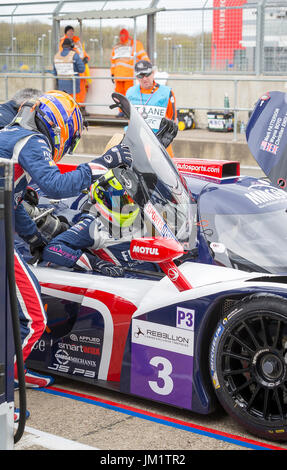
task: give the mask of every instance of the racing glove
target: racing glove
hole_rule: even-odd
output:
[[[37,192],[34,188],[27,186],[26,190],[23,197],[24,201],[28,202],[29,204],[33,206],[37,206],[39,202],[39,196]]]
[[[94,172],[95,165],[102,165],[106,168],[109,169],[117,167],[122,166],[130,168],[132,166],[133,160],[129,147],[122,144],[115,146],[110,149],[100,157],[96,159],[89,163],[92,173],[92,183],[97,179],[99,175],[98,171]]]
[[[171,144],[173,140],[176,136],[178,131],[178,124],[174,121],[166,118],[162,118],[159,129],[156,134],[155,134],[162,145],[166,148]]]
[[[120,266],[115,265],[109,262],[105,261],[94,255],[88,253],[84,253],[77,261],[75,266],[81,270],[88,271],[93,271],[98,272],[104,276],[115,277],[124,277],[124,269]]]
[[[45,240],[42,236],[40,232],[36,232],[36,233],[31,236],[31,237],[24,239],[29,245],[31,256],[32,254],[32,259],[27,262],[30,264],[35,264],[35,262],[39,262],[43,260],[42,256],[43,250],[47,244]]]

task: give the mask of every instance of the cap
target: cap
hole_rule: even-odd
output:
[[[135,75],[138,76],[142,74],[146,74],[148,75],[152,73],[153,69],[153,68],[152,64],[148,61],[144,60],[140,60],[140,61],[136,63],[135,68]]]
[[[67,38],[65,38],[62,45],[64,47],[73,47],[74,45],[73,41],[71,39]]]

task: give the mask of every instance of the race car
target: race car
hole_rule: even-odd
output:
[[[71,272],[64,268],[37,266],[31,268],[41,284],[42,299],[47,313],[48,321],[46,330],[31,354],[26,366],[40,371],[73,379],[203,414],[212,413],[220,403],[237,422],[251,433],[272,440],[287,440],[287,403],[286,399],[287,367],[287,276],[263,271],[249,272],[236,269],[190,261],[200,247],[197,243],[197,228],[213,231],[217,226],[211,218],[201,216],[199,225],[196,216],[197,205],[208,209],[204,201],[206,194],[215,195],[223,185],[207,181],[201,190],[199,203],[188,188],[188,178],[183,177],[144,120],[122,95],[114,93],[112,98],[129,117],[129,125],[123,141],[129,146],[133,157],[133,173],[126,169],[120,169],[121,183],[138,204],[153,230],[150,236],[135,238],[130,242],[130,254],[133,259],[155,263],[161,268],[162,276],[144,275],[137,270],[114,280],[96,273]],[[208,249],[220,256],[227,247],[226,239],[210,239]],[[229,202],[223,189],[223,199]]]
[[[287,254],[285,249],[287,240],[286,184],[287,178],[287,125],[287,93],[272,91],[261,96],[255,106],[246,129],[246,140],[253,157],[266,176],[262,178],[240,176],[239,162],[189,159],[175,159],[175,163],[182,174],[198,206],[198,249],[194,253],[194,261],[215,264],[251,272],[256,271],[282,274],[287,273]]]

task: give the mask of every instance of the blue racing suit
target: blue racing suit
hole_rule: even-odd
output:
[[[14,118],[18,111],[19,107],[15,101],[14,100],[10,100],[6,102],[1,104],[0,105],[0,129],[1,129],[10,123]]]
[[[41,239],[41,236],[34,221],[30,218],[21,202],[28,183],[32,180],[39,186],[42,191],[52,198],[58,199],[78,195],[82,189],[89,188],[92,182],[92,168],[87,164],[80,165],[73,171],[62,175],[52,158],[50,145],[47,139],[43,134],[22,128],[17,125],[3,128],[0,132],[0,157],[9,159],[14,161],[14,191],[15,225],[16,232],[29,243],[35,237]],[[40,338],[44,331],[46,323],[46,314],[41,300],[39,283],[20,254],[15,247],[15,273],[22,342],[23,357],[25,361],[29,355],[36,341]],[[15,379],[17,379],[17,369],[15,365]]]
[[[28,241],[34,237],[40,238],[36,224],[29,216],[20,202],[28,184],[32,178],[50,197],[57,198],[68,196],[77,195],[81,189],[89,187],[92,180],[92,173],[90,168],[87,164],[81,165],[73,172],[62,175],[52,159],[50,144],[42,134],[22,128],[17,125],[5,128],[0,131],[0,157],[9,159],[14,161],[14,196],[15,218],[15,230],[21,237]],[[15,247],[14,259],[15,263],[15,274],[21,334],[24,362],[29,355],[35,343],[43,334],[46,323],[46,314],[41,300],[39,283]],[[17,380],[17,368],[15,363],[15,380]]]
[[[0,133],[0,157],[11,159],[15,162],[14,169],[14,188],[15,210],[15,227],[18,234],[24,239],[28,239],[37,232],[37,228],[34,222],[30,218],[23,207],[20,203],[27,186],[32,180],[50,197],[56,199],[77,195],[81,190],[90,186],[92,181],[92,175],[91,170],[88,164],[79,165],[75,171],[64,174],[61,174],[52,157],[50,148],[46,138],[41,134],[15,126],[4,128]]]
[[[143,236],[138,226],[122,229],[111,227],[113,233],[109,233],[109,229],[104,225],[100,218],[88,213],[81,212],[81,208],[85,208],[86,197],[82,195],[83,196],[70,201],[70,208],[64,211],[62,206],[61,216],[64,216],[71,227],[58,235],[51,240],[44,249],[42,255],[43,261],[71,268],[88,270],[92,269],[87,258],[86,253],[92,253],[100,258],[117,266],[132,268],[148,271],[159,271],[158,266],[152,263],[145,262],[132,259],[130,255],[130,242],[132,238]]]

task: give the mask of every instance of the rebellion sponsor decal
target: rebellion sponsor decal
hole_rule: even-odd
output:
[[[131,373],[131,393],[158,401],[188,408],[191,408],[193,363],[194,345],[194,332],[192,327],[191,310],[184,309],[178,311],[177,318],[177,322],[181,327],[173,327],[136,319],[132,320],[132,350]]]
[[[177,328],[144,321],[135,318],[132,322],[132,341],[139,344],[171,351],[181,354],[192,356],[193,354],[193,344],[194,334],[193,330],[183,332],[182,330]]]

